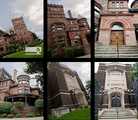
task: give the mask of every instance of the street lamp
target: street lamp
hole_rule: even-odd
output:
[[[132,106],[132,110],[134,110],[132,97],[131,90],[131,86],[129,84],[129,90],[127,91],[130,91],[131,100]]]
[[[118,36],[116,37],[117,39],[117,53],[119,59],[119,55],[118,44]]]
[[[102,94],[101,99],[100,110],[102,110],[102,105],[103,93],[103,88],[104,88],[102,84],[101,91]]]

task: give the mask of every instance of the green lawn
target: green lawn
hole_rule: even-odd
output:
[[[44,56],[44,44],[40,44],[42,45],[38,45],[37,47],[41,47],[41,52],[42,50],[41,55],[25,55],[25,50],[22,51],[17,53],[6,56],[5,58],[43,58]]]
[[[91,112],[89,107],[88,109],[76,110],[72,111],[72,112],[59,117],[54,119],[55,120],[60,120],[58,119],[63,120],[67,120],[65,119],[72,120],[90,120],[91,118],[91,113],[90,115]]]

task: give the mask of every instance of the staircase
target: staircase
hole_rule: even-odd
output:
[[[107,46],[103,45],[101,46],[97,46],[95,50],[95,58],[118,58],[117,51],[117,45],[109,45]],[[122,45],[118,45],[119,53],[119,58],[138,58],[138,46],[134,46]]]
[[[130,119],[135,118],[135,115],[131,113],[133,113],[134,112],[129,109],[125,109],[121,108],[123,109],[118,109],[118,119]],[[99,117],[101,119],[117,119],[117,114],[116,109],[106,109],[108,110],[104,110]]]

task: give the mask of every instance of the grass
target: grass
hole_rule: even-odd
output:
[[[72,112],[59,117],[54,119],[55,120],[66,120],[64,119],[71,120],[91,120],[91,113],[90,115],[91,112],[89,107],[88,109],[76,110],[72,111]]]
[[[38,45],[37,47],[41,47],[41,52],[42,50],[41,55],[25,55],[25,50],[24,50],[20,52],[9,55],[4,58],[43,58],[44,56],[44,44],[40,44],[42,45]]]

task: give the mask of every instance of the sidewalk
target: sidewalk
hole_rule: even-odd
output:
[[[138,120],[135,118],[128,118],[126,119],[119,119],[122,120]],[[120,120],[118,119],[97,119],[100,120]]]
[[[34,117],[36,118],[32,117],[34,118],[1,118],[4,120],[43,120],[45,118],[43,117]]]
[[[91,58],[91,54],[87,54],[89,55],[85,55],[80,57],[75,57],[78,58]]]

